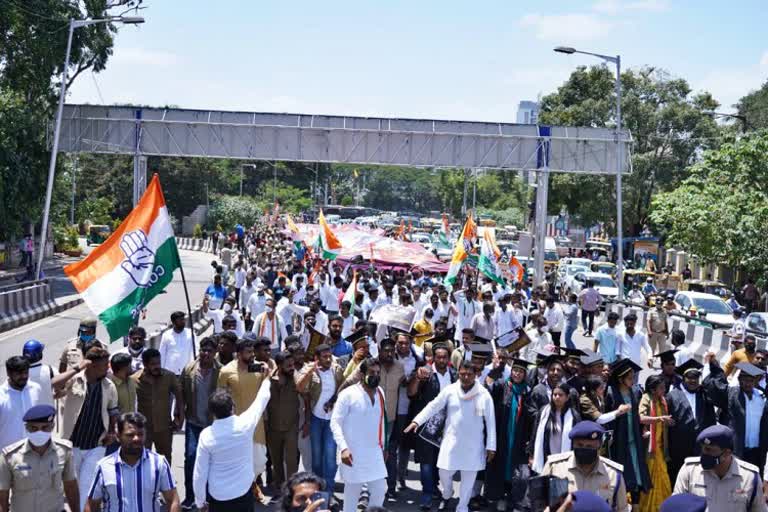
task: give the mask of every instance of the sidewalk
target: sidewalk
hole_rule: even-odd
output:
[[[72,257],[59,253],[55,253],[53,257],[44,262],[43,270],[45,274],[54,271],[60,270],[65,266],[74,262],[79,261],[85,257],[85,255],[78,257]],[[13,284],[17,278],[26,274],[26,269],[19,267],[15,265],[5,269],[0,269],[0,285]]]

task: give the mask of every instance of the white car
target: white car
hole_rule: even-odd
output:
[[[558,268],[558,285],[567,291],[568,290],[573,289],[573,282],[576,275],[582,273],[589,271],[589,268],[584,268],[583,266],[575,265],[565,265]]]
[[[689,314],[691,307],[695,307],[697,311],[706,310],[706,315],[705,319],[729,327],[733,325],[734,321],[731,307],[717,295],[699,292],[684,291],[677,293],[674,300],[682,312]]]
[[[746,327],[751,330],[756,331],[763,335],[763,336],[768,335],[768,313],[762,312],[755,312],[748,315],[746,319]]]
[[[560,266],[579,266],[583,268],[588,271],[591,268],[592,260],[585,258],[566,257],[560,260]]]
[[[604,298],[616,298],[618,295],[618,287],[613,279],[605,274],[597,272],[580,272],[575,275],[572,281],[570,292],[578,295],[586,286],[587,281],[591,281],[594,287],[600,294]]]

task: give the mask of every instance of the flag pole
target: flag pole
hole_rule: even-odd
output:
[[[194,322],[192,314],[191,305],[189,297],[188,289],[183,268],[180,257],[179,258],[179,267],[183,285],[186,301],[187,306],[189,323],[192,338],[192,342],[193,360],[197,357],[195,345],[195,333]]]

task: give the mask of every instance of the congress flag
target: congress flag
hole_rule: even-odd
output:
[[[156,174],[139,202],[114,233],[83,260],[66,266],[64,271],[89,307],[105,325],[112,341],[126,335],[131,326],[135,324],[142,309],[173,280],[173,273],[181,264],[172,226],[158,177]]]
[[[341,250],[342,246],[340,242],[328,225],[321,208],[319,215],[319,228],[320,226],[317,242],[319,255],[322,259],[335,260]]]
[[[455,283],[458,274],[464,261],[467,257],[472,247],[472,241],[476,232],[476,225],[470,213],[465,223],[463,230],[456,243],[448,272],[446,276],[445,283],[451,286]]]
[[[478,262],[478,269],[487,277],[500,285],[504,284],[502,273],[499,263],[500,251],[497,246],[492,232],[486,228],[480,243],[480,254]]]

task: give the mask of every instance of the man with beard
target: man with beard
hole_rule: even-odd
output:
[[[254,319],[254,323],[251,331],[259,337],[264,337],[270,340],[270,349],[274,355],[281,350],[282,342],[288,335],[285,323],[276,313],[275,306],[276,302],[272,297],[268,297],[265,303],[265,310]]]
[[[146,423],[144,435],[147,448],[151,448],[153,443],[158,454],[162,454],[170,463],[172,454],[172,438],[174,430],[179,430],[184,423],[184,407],[179,378],[170,371],[161,367],[161,357],[158,350],[150,348],[145,350],[142,356],[144,367],[141,371],[131,377],[136,382],[137,404],[137,411],[146,417]],[[175,398],[173,415],[174,421],[170,421],[172,404],[171,397]]]
[[[294,379],[295,363],[293,355],[287,351],[282,351],[275,356],[276,370],[272,372],[270,379],[271,389],[271,396],[267,409],[266,435],[268,448],[272,463],[273,471],[273,485],[278,491],[286,480],[286,476],[294,474],[298,468],[298,434],[300,399]]]
[[[352,354],[353,350],[352,344],[342,338],[343,320],[339,315],[335,315],[329,318],[328,329],[329,333],[325,343],[331,347],[332,353],[334,356],[338,358]]]
[[[117,423],[118,435],[120,449],[98,463],[85,508],[85,512],[107,511],[136,512],[154,510],[161,494],[169,512],[181,512],[176,485],[171,474],[170,464],[164,457],[144,447],[146,420],[140,413],[129,413],[121,416]],[[101,507],[104,502],[107,508]]]
[[[405,433],[414,432],[440,411],[446,410],[445,427],[437,462],[442,488],[442,500],[437,510],[445,510],[453,494],[453,477],[457,470],[461,472],[460,496],[456,512],[467,512],[477,473],[485,469],[487,463],[493,460],[496,449],[495,417],[492,399],[488,391],[478,382],[474,366],[470,363],[462,362],[458,372],[459,381],[444,388],[414,419],[405,430]]]
[[[408,386],[408,395],[411,400],[409,408],[409,415],[413,417],[419,413],[444,389],[457,380],[457,374],[454,368],[449,367],[450,357],[450,351],[445,344],[434,344],[433,349],[432,367],[425,366],[417,370],[417,378],[411,381]],[[438,447],[418,436],[414,443],[414,461],[420,464],[420,479],[422,487],[422,495],[420,501],[420,510],[430,510],[433,497],[437,492],[438,473],[437,469]],[[393,480],[391,487],[395,486]]]
[[[369,495],[369,507],[381,507],[385,496],[387,471],[384,460],[385,447],[384,428],[386,418],[383,391],[379,388],[381,365],[376,359],[367,358],[360,365],[361,380],[359,384],[350,387],[339,393],[332,415],[330,427],[339,450],[342,464],[340,468],[341,479],[344,483],[344,512],[356,512],[362,486],[367,484]]]
[[[142,354],[145,349],[146,339],[146,330],[140,326],[134,326],[130,328],[128,335],[128,345],[114,352],[113,355],[120,353],[127,353],[131,358],[131,374],[143,369]]]
[[[117,391],[111,380],[106,378],[109,361],[109,353],[95,339],[92,346],[86,346],[85,358],[90,361],[90,365],[70,380],[65,387],[65,394],[60,408],[61,414],[61,438],[70,440],[73,445],[73,450],[81,501],[80,508],[84,509],[90,486],[96,472],[96,466],[105,454],[105,446],[112,444],[115,439],[115,427],[119,413],[119,405]]]
[[[739,363],[753,363],[756,351],[756,339],[754,335],[749,334],[744,337],[744,347],[733,351],[723,368],[726,377],[730,377],[732,373],[736,370]]]
[[[19,441],[25,437],[25,433],[23,417],[26,411],[37,404],[42,391],[40,385],[29,380],[29,362],[24,356],[14,356],[5,361],[7,380],[0,388],[0,449]]]
[[[716,424],[715,405],[701,385],[700,381],[703,365],[694,359],[689,359],[674,370],[682,377],[682,386],[670,388],[666,397],[669,414],[676,422],[668,426],[669,440],[668,444],[670,460],[668,467],[668,471],[671,482],[675,482],[679,471],[687,457],[700,455],[699,448],[694,439],[706,428]],[[708,364],[712,365],[710,357]]]
[[[719,423],[729,426],[734,433],[733,454],[737,457],[758,467],[762,475],[768,444],[768,402],[764,394],[755,388],[755,384],[765,375],[765,371],[750,363],[744,362],[736,364],[736,369],[740,370],[738,378],[738,386],[729,386],[724,372],[717,364],[710,364],[710,374],[704,381],[703,386],[720,410]]]
[[[563,382],[565,374],[564,366],[562,357],[558,355],[550,355],[543,359],[539,366],[543,366],[546,370],[546,378],[541,382],[533,387],[530,398],[527,402],[527,408],[528,412],[532,418],[537,417],[539,410],[550,403],[553,388]],[[572,394],[576,394],[576,404],[578,401],[578,392],[571,387]]]

